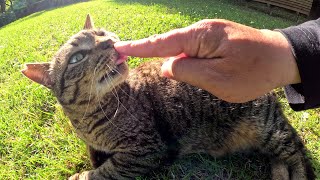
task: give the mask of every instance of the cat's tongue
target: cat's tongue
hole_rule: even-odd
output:
[[[119,57],[116,62],[116,65],[122,64],[124,62],[128,59],[128,57],[124,55],[119,55]]]

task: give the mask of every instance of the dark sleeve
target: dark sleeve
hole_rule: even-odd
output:
[[[304,97],[304,103],[289,103],[293,110],[297,111],[320,107],[320,19],[316,19],[318,20],[309,21],[300,25],[291,27],[284,29],[280,30],[286,37],[289,42],[292,46],[292,50],[296,60],[300,75],[301,79],[301,83],[292,85],[293,89]]]

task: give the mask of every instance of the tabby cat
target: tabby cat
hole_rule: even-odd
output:
[[[162,62],[157,60],[146,63],[130,71],[126,62],[126,58],[118,54],[112,45],[119,40],[116,35],[101,29],[95,29],[90,16],[88,16],[83,30],[74,36],[65,44],[61,48],[50,63],[26,64],[23,74],[34,81],[50,88],[62,106],[65,113],[70,119],[76,132],[86,143],[94,170],[87,171],[73,175],[70,179],[131,179],[137,176],[143,175],[161,166],[166,160],[190,153],[207,153],[215,157],[220,157],[226,154],[248,150],[257,150],[270,158],[272,179],[293,179],[298,180],[315,179],[314,173],[309,160],[306,155],[303,143],[284,115],[276,98],[273,94],[268,94],[251,102],[240,104],[229,103],[218,99],[206,91],[184,83],[160,77],[159,72]]]

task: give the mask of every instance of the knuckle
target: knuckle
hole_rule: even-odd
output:
[[[151,43],[155,43],[160,42],[158,41],[162,39],[158,37],[161,35],[157,34],[155,34],[151,36],[148,38],[148,41]]]
[[[202,28],[218,28],[227,26],[229,23],[229,21],[222,19],[206,19],[202,20],[196,23],[195,26]]]

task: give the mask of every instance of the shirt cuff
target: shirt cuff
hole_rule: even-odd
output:
[[[290,104],[303,104],[305,103],[305,99],[303,95],[299,93],[290,85],[286,86],[284,88],[285,95],[287,99]]]
[[[286,86],[284,88],[285,95],[290,106],[294,111],[300,111],[308,109],[307,107],[306,109],[306,102],[305,97],[302,92],[302,85],[301,83],[299,84],[294,84]]]
[[[320,19],[314,21],[310,21],[300,25],[291,27],[285,29],[281,29],[280,32],[286,37],[288,41],[291,45],[293,54],[295,56],[301,79],[301,84],[292,84],[290,90],[294,89],[300,96],[289,94],[287,91],[288,102],[290,98],[291,103],[289,102],[290,106],[295,110],[303,110],[320,107],[320,85],[319,81],[320,73],[319,66],[320,68]],[[297,101],[296,97],[299,97],[300,101]]]

